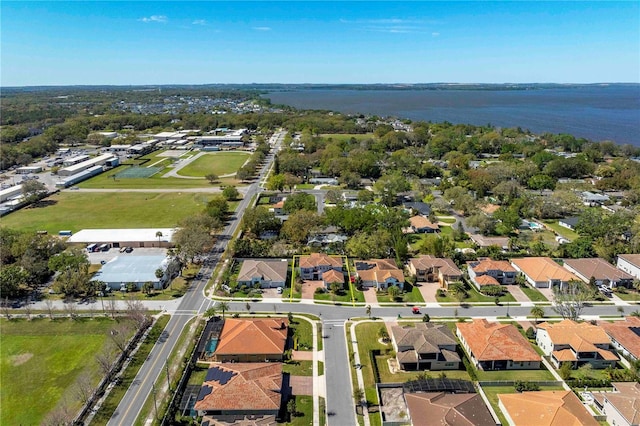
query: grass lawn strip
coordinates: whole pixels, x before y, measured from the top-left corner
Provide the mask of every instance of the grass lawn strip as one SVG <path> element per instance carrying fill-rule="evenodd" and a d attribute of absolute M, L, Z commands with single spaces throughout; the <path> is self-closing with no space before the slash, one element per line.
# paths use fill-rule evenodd
<path fill-rule="evenodd" d="M 307 426 L 313 423 L 313 397 L 305 395 L 295 395 L 296 409 L 296 415 L 291 417 L 291 422 L 285 423 L 288 426 Z"/>
<path fill-rule="evenodd" d="M 549 300 L 538 290 L 534 288 L 527 286 L 521 286 L 520 288 L 525 294 L 532 302 L 545 302 Z"/>
<path fill-rule="evenodd" d="M 313 376 L 313 361 L 302 360 L 304 361 L 288 361 L 283 364 L 283 373 L 288 373 L 293 376 Z"/>
<path fill-rule="evenodd" d="M 5 425 L 16 424 L 40 424 L 49 412 L 65 397 L 74 402 L 69 408 L 74 415 L 82 406 L 74 396 L 73 386 L 80 375 L 87 371 L 94 386 L 98 384 L 102 377 L 94 357 L 107 342 L 109 330 L 118 324 L 110 319 L 91 319 L 83 318 L 75 321 L 64 319 L 51 321 L 43 319 L 28 321 L 20 320 L 0 321 L 0 333 L 2 337 L 0 348 L 0 380 L 2 384 L 0 423 Z"/>
<path fill-rule="evenodd" d="M 146 339 L 140 346 L 135 355 L 133 355 L 131 361 L 122 374 L 120 383 L 113 388 L 94 417 L 91 423 L 93 425 L 106 425 L 109 420 L 117 408 L 121 400 L 135 378 L 140 368 L 145 361 L 160 335 L 171 318 L 167 315 L 162 315 L 156 322 L 150 331 Z"/>
<path fill-rule="evenodd" d="M 134 228 L 157 227 L 173 227 L 183 218 L 201 212 L 213 195 L 197 193 L 140 193 L 136 192 L 110 193 L 84 193 L 62 192 L 47 198 L 42 202 L 50 204 L 45 207 L 28 207 L 12 213 L 3 218 L 3 226 L 29 231 L 45 230 L 52 234 L 56 234 L 61 230 L 70 230 L 74 232 L 88 228 Z M 230 209 L 234 209 L 237 203 L 230 203 Z"/>

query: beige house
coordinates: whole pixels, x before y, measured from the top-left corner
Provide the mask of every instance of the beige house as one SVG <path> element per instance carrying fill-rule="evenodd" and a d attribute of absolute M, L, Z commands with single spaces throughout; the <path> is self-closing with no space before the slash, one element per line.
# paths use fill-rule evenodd
<path fill-rule="evenodd" d="M 423 255 L 419 257 L 410 259 L 408 265 L 408 269 L 411 274 L 416 276 L 418 282 L 438 282 L 442 288 L 447 288 L 449 283 L 462 280 L 462 272 L 452 260 L 448 258 L 439 258 L 429 255 Z"/>
<path fill-rule="evenodd" d="M 537 391 L 507 394 L 498 394 L 499 407 L 510 425 L 517 426 L 598 426 L 599 424 L 572 391 Z"/>
<path fill-rule="evenodd" d="M 331 256 L 324 253 L 313 253 L 309 255 L 300 256 L 299 263 L 299 269 L 302 280 L 319 280 L 322 278 L 322 274 L 332 269 L 339 271 L 343 271 L 343 260 L 341 256 Z"/>
<path fill-rule="evenodd" d="M 636 382 L 615 382 L 611 384 L 614 388 L 614 392 L 592 392 L 595 404 L 602 413 L 606 415 L 606 419 L 609 425 L 622 426 L 638 426 L 640 423 L 640 384 Z"/>
<path fill-rule="evenodd" d="M 403 370 L 411 371 L 420 370 L 443 370 L 458 369 L 461 361 L 456 351 L 457 341 L 453 334 L 445 324 L 418 323 L 413 326 L 395 326 L 391 328 L 392 342 L 398 363 Z"/>

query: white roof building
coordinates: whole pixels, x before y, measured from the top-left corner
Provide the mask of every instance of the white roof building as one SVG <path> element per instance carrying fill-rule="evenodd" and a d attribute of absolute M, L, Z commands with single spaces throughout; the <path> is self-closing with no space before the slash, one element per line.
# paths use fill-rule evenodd
<path fill-rule="evenodd" d="M 140 247 L 165 247 L 170 246 L 176 228 L 148 228 L 126 229 L 84 229 L 76 233 L 67 240 L 71 243 L 83 243 L 87 244 L 96 243 L 110 243 L 117 247 L 125 246 Z M 156 235 L 159 233 L 163 234 L 160 236 Z"/>

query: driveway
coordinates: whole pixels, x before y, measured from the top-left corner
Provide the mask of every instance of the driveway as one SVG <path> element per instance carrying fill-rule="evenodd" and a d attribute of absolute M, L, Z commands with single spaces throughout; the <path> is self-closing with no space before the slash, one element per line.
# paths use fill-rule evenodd
<path fill-rule="evenodd" d="M 289 382 L 291 389 L 292 395 L 313 395 L 313 376 L 293 376 L 293 375 L 289 377 Z"/>
<path fill-rule="evenodd" d="M 379 306 L 376 293 L 376 289 L 372 287 L 370 288 L 366 288 L 363 290 L 363 294 L 365 299 L 365 303 L 373 307 L 374 306 Z"/>
<path fill-rule="evenodd" d="M 306 299 L 313 300 L 314 298 L 315 290 L 318 288 L 324 288 L 324 285 L 322 281 L 317 281 L 309 280 L 304 282 L 302 285 L 302 289 L 301 298 Z"/>
<path fill-rule="evenodd" d="M 437 290 L 440 288 L 439 283 L 435 282 L 432 283 L 428 282 L 421 282 L 416 284 L 422 296 L 426 303 L 433 303 L 437 302 L 436 297 Z"/>
<path fill-rule="evenodd" d="M 530 300 L 527 296 L 518 285 L 507 285 L 506 288 L 509 292 L 516 300 L 518 302 L 530 302 Z"/>

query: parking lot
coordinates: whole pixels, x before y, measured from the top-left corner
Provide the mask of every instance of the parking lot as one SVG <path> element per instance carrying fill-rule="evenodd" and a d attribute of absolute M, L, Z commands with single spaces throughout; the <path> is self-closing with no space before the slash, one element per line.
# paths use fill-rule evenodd
<path fill-rule="evenodd" d="M 151 255 L 166 255 L 168 249 L 160 248 L 134 248 L 132 253 L 120 252 L 120 248 L 112 248 L 107 251 L 97 252 L 88 253 L 88 257 L 91 264 L 100 264 L 104 261 L 105 263 L 109 261 L 118 256 L 129 256 L 134 255 L 138 256 Z"/>

